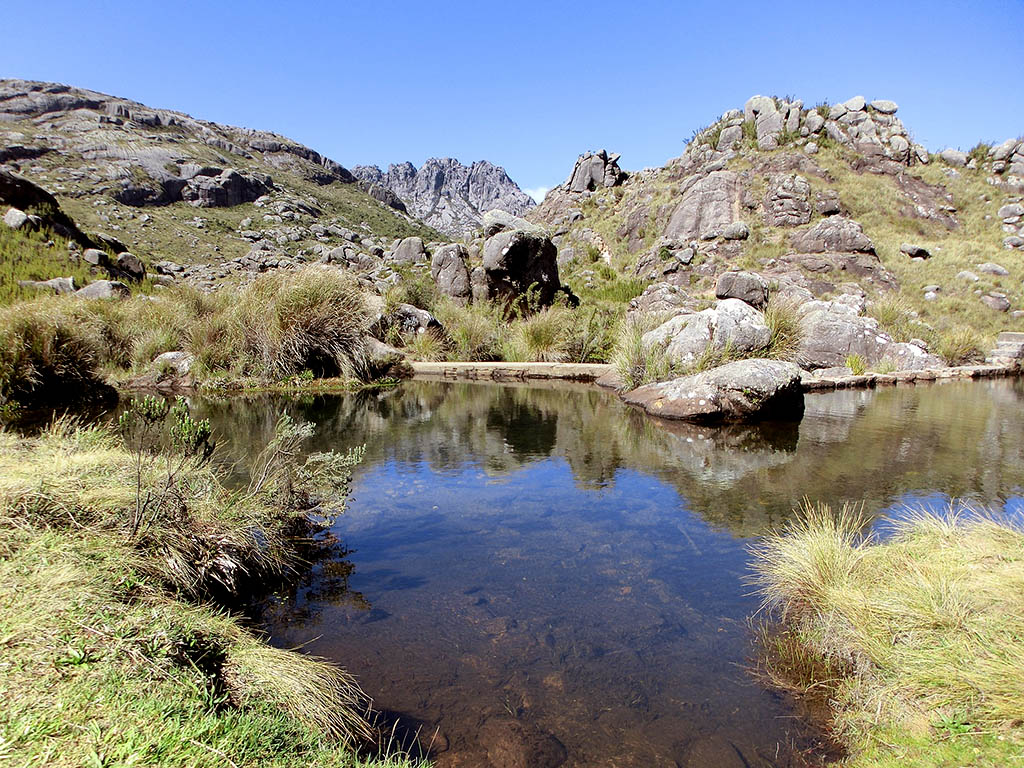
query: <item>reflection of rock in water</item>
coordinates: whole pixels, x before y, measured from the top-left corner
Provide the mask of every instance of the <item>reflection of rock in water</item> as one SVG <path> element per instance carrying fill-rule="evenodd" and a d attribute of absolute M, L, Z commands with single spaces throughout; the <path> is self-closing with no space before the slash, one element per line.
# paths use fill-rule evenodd
<path fill-rule="evenodd" d="M 523 396 L 516 397 L 513 391 L 505 390 L 489 405 L 486 420 L 487 428 L 499 435 L 514 454 L 525 457 L 548 456 L 555 447 L 557 432 L 558 415 L 556 411 L 546 413 L 530 404 Z"/>

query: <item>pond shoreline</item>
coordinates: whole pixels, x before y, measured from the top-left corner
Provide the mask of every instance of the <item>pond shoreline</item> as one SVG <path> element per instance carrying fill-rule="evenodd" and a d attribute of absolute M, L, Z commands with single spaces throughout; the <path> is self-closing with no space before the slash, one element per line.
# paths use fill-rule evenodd
<path fill-rule="evenodd" d="M 613 364 L 482 362 L 408 362 L 414 380 L 441 381 L 475 381 L 486 380 L 501 381 L 560 380 L 595 383 L 599 386 L 611 389 L 617 388 L 618 381 Z M 923 382 L 1019 376 L 1021 372 L 1021 365 L 1015 363 L 968 365 L 931 369 L 909 370 L 886 373 L 869 372 L 861 375 L 816 376 L 810 371 L 801 380 L 802 389 L 807 392 L 912 384 Z"/>

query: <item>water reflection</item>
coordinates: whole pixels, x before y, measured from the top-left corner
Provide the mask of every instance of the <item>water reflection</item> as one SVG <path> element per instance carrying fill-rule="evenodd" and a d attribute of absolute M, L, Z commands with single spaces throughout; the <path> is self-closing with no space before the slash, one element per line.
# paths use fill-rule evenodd
<path fill-rule="evenodd" d="M 209 400 L 198 404 L 244 465 L 247 454 L 270 437 L 279 409 L 320 425 L 311 450 L 367 445 L 351 508 L 332 532 L 355 551 L 333 550 L 303 581 L 268 605 L 266 622 L 276 641 L 338 659 L 356 672 L 383 708 L 404 714 L 443 736 L 434 744 L 440 766 L 513 765 L 794 765 L 813 741 L 785 700 L 755 685 L 742 667 L 750 648 L 747 619 L 756 606 L 743 583 L 747 561 L 743 540 L 782 522 L 802 496 L 837 503 L 864 500 L 869 512 L 882 514 L 894 500 L 949 494 L 997 504 L 1020 493 L 1024 438 L 1021 382 L 1002 381 L 866 391 L 844 391 L 808 397 L 802 423 L 716 428 L 658 424 L 593 388 L 408 383 L 389 393 L 299 399 Z"/>

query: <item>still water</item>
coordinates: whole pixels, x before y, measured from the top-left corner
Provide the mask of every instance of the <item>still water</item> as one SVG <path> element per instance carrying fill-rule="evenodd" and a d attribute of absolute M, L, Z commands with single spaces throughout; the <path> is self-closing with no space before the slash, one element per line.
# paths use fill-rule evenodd
<path fill-rule="evenodd" d="M 365 460 L 355 473 L 353 502 L 331 531 L 337 542 L 300 582 L 267 602 L 262 621 L 273 642 L 337 660 L 357 675 L 378 709 L 418 732 L 438 766 L 783 766 L 820 760 L 817 734 L 793 703 L 760 685 L 748 669 L 753 652 L 750 618 L 758 605 L 747 584 L 749 544 L 765 530 L 784 523 L 801 499 L 860 502 L 881 521 L 905 503 L 937 505 L 959 496 L 1018 514 L 1024 476 L 1024 387 L 1015 379 L 808 395 L 801 423 L 715 428 L 658 425 L 602 391 L 569 385 L 539 387 L 408 382 L 392 392 L 330 397 L 203 400 L 195 404 L 240 461 L 268 440 L 280 410 L 319 426 L 311 451 L 366 445 Z"/>

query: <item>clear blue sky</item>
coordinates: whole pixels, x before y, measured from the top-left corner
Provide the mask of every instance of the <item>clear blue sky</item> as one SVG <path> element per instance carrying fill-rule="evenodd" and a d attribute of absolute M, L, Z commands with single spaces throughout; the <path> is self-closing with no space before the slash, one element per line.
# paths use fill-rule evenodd
<path fill-rule="evenodd" d="M 465 162 L 484 158 L 503 166 L 523 188 L 548 187 L 565 180 L 578 153 L 601 146 L 620 153 L 626 169 L 657 165 L 680 154 L 691 133 L 755 94 L 795 95 L 810 105 L 857 96 L 894 99 L 913 137 L 933 151 L 948 146 L 968 149 L 979 140 L 1001 140 L 1024 133 L 1024 0 L 960 2 L 698 2 L 479 2 L 263 2 L 97 2 L 8 3 L 4 9 L 0 75 L 66 82 L 220 122 L 276 131 L 310 146 L 347 166 L 453 156 Z"/>

